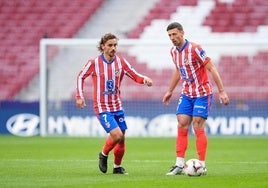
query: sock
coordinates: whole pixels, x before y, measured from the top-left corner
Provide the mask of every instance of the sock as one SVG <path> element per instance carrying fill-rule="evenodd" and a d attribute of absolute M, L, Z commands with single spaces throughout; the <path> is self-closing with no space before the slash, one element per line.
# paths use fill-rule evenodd
<path fill-rule="evenodd" d="M 109 152 L 115 147 L 116 143 L 114 143 L 110 137 L 107 137 L 106 141 L 103 147 L 102 153 L 106 156 L 108 156 Z"/>
<path fill-rule="evenodd" d="M 180 157 L 177 157 L 176 160 L 176 166 L 181 167 L 185 166 L 184 165 L 184 158 Z"/>
<path fill-rule="evenodd" d="M 123 143 L 118 143 L 114 148 L 114 167 L 119 167 L 121 165 L 122 159 L 124 155 L 125 151 L 125 144 Z"/>
<path fill-rule="evenodd" d="M 205 162 L 206 161 L 203 161 L 199 160 L 203 167 L 206 167 Z"/>
<path fill-rule="evenodd" d="M 185 157 L 185 153 L 188 146 L 188 129 L 180 128 L 178 128 L 176 143 L 176 153 L 177 157 L 183 158 Z"/>
<path fill-rule="evenodd" d="M 207 137 L 205 133 L 204 129 L 194 129 L 194 130 L 196 137 L 196 148 L 198 156 L 198 159 L 201 161 L 205 161 L 207 148 Z"/>
<path fill-rule="evenodd" d="M 120 165 L 118 165 L 114 164 L 114 168 L 118 168 L 122 166 Z"/>

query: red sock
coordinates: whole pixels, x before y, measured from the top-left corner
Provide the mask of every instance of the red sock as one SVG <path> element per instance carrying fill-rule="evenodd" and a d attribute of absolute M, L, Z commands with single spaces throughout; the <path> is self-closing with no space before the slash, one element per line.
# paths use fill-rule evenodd
<path fill-rule="evenodd" d="M 188 129 L 180 128 L 178 128 L 177 132 L 176 147 L 176 151 L 177 157 L 181 157 L 183 158 L 185 157 L 185 153 L 188 146 Z"/>
<path fill-rule="evenodd" d="M 125 151 L 125 146 L 124 142 L 123 144 L 118 143 L 114 148 L 114 164 L 117 165 L 121 165 L 122 159 L 124 155 Z"/>
<path fill-rule="evenodd" d="M 115 147 L 116 143 L 114 143 L 110 137 L 107 137 L 106 141 L 103 147 L 103 151 L 102 152 L 106 155 L 108 155 L 111 150 Z"/>
<path fill-rule="evenodd" d="M 207 148 L 207 137 L 205 133 L 204 129 L 194 129 L 194 130 L 196 137 L 196 146 L 197 152 L 199 159 L 199 160 L 204 161 L 205 161 Z"/>

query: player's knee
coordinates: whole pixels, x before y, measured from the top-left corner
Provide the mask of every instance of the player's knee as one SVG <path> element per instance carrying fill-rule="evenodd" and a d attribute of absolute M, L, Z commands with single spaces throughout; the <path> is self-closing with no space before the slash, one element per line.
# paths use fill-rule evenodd
<path fill-rule="evenodd" d="M 114 134 L 111 136 L 112 138 L 115 143 L 119 143 L 123 141 L 124 141 L 124 135 L 122 133 L 118 132 L 119 133 Z"/>
<path fill-rule="evenodd" d="M 205 119 L 201 118 L 194 118 L 192 124 L 194 129 L 203 129 L 205 126 Z"/>
<path fill-rule="evenodd" d="M 121 128 L 117 127 L 115 128 L 110 131 L 110 135 L 113 141 L 117 143 L 121 141 L 123 138 L 124 140 L 124 132 L 119 129 Z"/>
<path fill-rule="evenodd" d="M 178 128 L 184 128 L 185 129 L 189 128 L 189 124 L 186 124 L 178 123 Z"/>

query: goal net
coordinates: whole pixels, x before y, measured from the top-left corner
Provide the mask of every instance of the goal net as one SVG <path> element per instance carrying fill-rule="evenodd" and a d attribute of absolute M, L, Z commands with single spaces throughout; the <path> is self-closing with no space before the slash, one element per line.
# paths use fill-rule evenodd
<path fill-rule="evenodd" d="M 77 109 L 75 105 L 75 84 L 77 74 L 89 58 L 95 58 L 99 53 L 97 49 L 99 39 L 42 39 L 40 43 L 40 132 L 42 136 L 56 136 L 60 135 L 75 136 L 104 136 L 105 134 L 98 122 L 92 109 L 92 95 L 91 78 L 86 79 L 84 88 L 87 105 L 85 109 Z M 117 53 L 123 55 L 138 72 L 142 74 L 147 75 L 153 79 L 154 86 L 150 88 L 137 84 L 127 77 L 122 81 L 121 94 L 129 126 L 129 136 L 175 136 L 176 120 L 174 116 L 178 98 L 180 91 L 180 86 L 177 87 L 170 106 L 164 106 L 161 101 L 164 94 L 168 87 L 174 67 L 169 51 L 171 46 L 170 41 L 166 41 L 131 39 L 119 39 Z M 268 62 L 268 54 L 267 43 L 262 41 L 235 43 L 231 41 L 200 41 L 200 43 L 216 65 L 222 77 L 223 82 L 232 102 L 228 108 L 224 108 L 218 107 L 217 90 L 213 81 L 215 96 L 214 108 L 218 108 L 217 112 L 211 114 L 212 117 L 223 116 L 227 118 L 236 111 L 239 104 L 244 111 L 253 105 L 255 107 L 262 103 L 268 99 L 268 84 L 266 80 L 264 82 L 263 76 L 267 76 L 267 71 L 263 64 Z M 256 63 L 260 66 L 251 66 Z"/>

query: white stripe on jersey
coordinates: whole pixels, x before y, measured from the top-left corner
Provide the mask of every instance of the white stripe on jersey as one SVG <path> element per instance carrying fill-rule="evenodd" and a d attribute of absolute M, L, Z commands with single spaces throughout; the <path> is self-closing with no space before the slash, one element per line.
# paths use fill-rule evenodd
<path fill-rule="evenodd" d="M 81 73 L 78 78 L 78 80 L 77 87 L 78 85 L 79 96 L 81 96 L 81 98 L 84 98 L 82 84 L 83 80 L 82 79 L 84 75 L 85 75 L 88 70 L 90 66 L 90 63 L 87 63 L 83 69 Z"/>
<path fill-rule="evenodd" d="M 112 68 L 111 66 L 112 74 L 112 78 L 114 81 L 114 90 L 116 87 L 116 83 L 117 85 L 116 80 L 116 76 L 115 78 L 116 72 L 115 74 L 116 70 L 115 63 L 113 63 L 111 64 Z M 112 105 L 113 107 L 113 111 L 116 111 L 116 103 L 113 103 Z M 111 95 L 113 102 L 115 100 L 115 96 L 117 95 Z M 116 61 L 115 59 L 114 61 Z M 118 92 L 117 90 L 116 92 Z"/>
<path fill-rule="evenodd" d="M 101 94 L 100 96 L 101 85 L 100 83 L 101 81 L 99 76 L 97 76 L 97 94 L 96 96 L 97 104 L 100 104 L 101 99 L 100 98 Z M 97 75 L 100 75 L 101 74 L 100 71 L 98 63 L 98 58 L 96 58 L 94 64 L 95 62 L 95 70 Z M 98 110 L 101 111 L 101 107 L 102 106 L 98 105 Z"/>
<path fill-rule="evenodd" d="M 107 81 L 108 80 L 108 76 L 109 72 L 108 74 L 108 68 L 107 63 L 103 63 L 104 69 L 104 74 L 103 72 L 104 76 L 104 80 Z M 105 106 L 107 111 L 111 111 L 108 105 L 109 105 L 108 98 L 109 95 L 105 95 L 104 93 L 103 97 L 104 95 Z M 105 82 L 104 85 L 105 88 L 107 88 L 107 82 Z"/>

